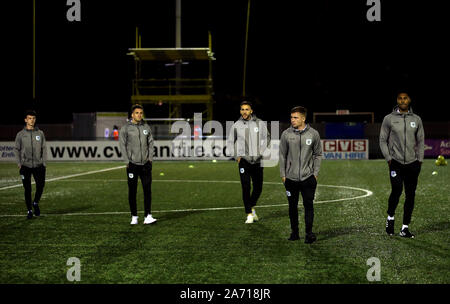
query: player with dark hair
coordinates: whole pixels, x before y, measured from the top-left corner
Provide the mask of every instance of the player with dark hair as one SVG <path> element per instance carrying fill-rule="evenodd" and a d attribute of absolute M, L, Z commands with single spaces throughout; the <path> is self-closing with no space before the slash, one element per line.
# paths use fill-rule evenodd
<path fill-rule="evenodd" d="M 418 115 L 414 114 L 410 106 L 411 100 L 407 93 L 402 92 L 397 95 L 397 105 L 392 112 L 384 117 L 381 128 L 379 141 L 381 150 L 385 159 L 388 163 L 390 175 L 391 191 L 388 201 L 388 205 L 386 227 L 386 232 L 389 236 L 394 234 L 394 214 L 404 187 L 405 187 L 405 198 L 403 218 L 403 224 L 400 232 L 400 236 L 408 238 L 414 238 L 414 234 L 409 231 L 409 227 L 414 207 L 415 193 L 422 164 L 424 157 L 424 131 L 422 121 Z"/>
<path fill-rule="evenodd" d="M 144 196 L 144 224 L 151 224 L 157 221 L 151 216 L 151 195 L 152 171 L 153 149 L 153 139 L 150 127 L 143 119 L 144 112 L 142 105 L 133 105 L 131 109 L 131 120 L 119 130 L 119 141 L 123 158 L 127 164 L 128 194 L 129 203 L 132 219 L 130 224 L 134 225 L 138 223 L 136 196 L 137 192 L 138 178 L 140 177 L 142 183 Z"/>
<path fill-rule="evenodd" d="M 291 126 L 282 133 L 280 141 L 279 152 L 280 175 L 285 186 L 289 207 L 289 213 L 291 228 L 291 234 L 288 240 L 294 241 L 300 239 L 299 233 L 298 206 L 299 194 L 301 193 L 303 200 L 303 204 L 305 211 L 305 243 L 313 243 L 316 239 L 316 235 L 312 232 L 314 213 L 313 202 L 317 185 L 317 178 L 320 168 L 322 153 L 321 143 L 319 133 L 314 129 L 305 123 L 307 112 L 306 108 L 298 106 L 291 109 Z"/>
<path fill-rule="evenodd" d="M 243 101 L 240 105 L 240 113 L 241 117 L 233 125 L 230 131 L 227 142 L 227 146 L 238 163 L 241 183 L 244 206 L 247 217 L 245 223 L 249 224 L 259 220 L 255 210 L 255 207 L 262 192 L 263 184 L 263 169 L 261 162 L 263 156 L 268 149 L 269 135 L 266 124 L 253 114 L 252 104 L 248 101 Z M 253 184 L 253 189 L 251 190 Z"/>
<path fill-rule="evenodd" d="M 35 216 L 40 216 L 39 202 L 41 198 L 45 184 L 46 164 L 47 156 L 46 141 L 44 132 L 35 126 L 36 122 L 36 111 L 30 110 L 25 112 L 25 126 L 21 131 L 17 133 L 15 140 L 15 155 L 23 185 L 25 190 L 25 201 L 28 211 L 27 216 L 28 220 L 33 218 L 33 207 Z M 31 175 L 34 179 L 36 184 L 36 189 L 34 199 L 32 204 L 32 196 Z"/>

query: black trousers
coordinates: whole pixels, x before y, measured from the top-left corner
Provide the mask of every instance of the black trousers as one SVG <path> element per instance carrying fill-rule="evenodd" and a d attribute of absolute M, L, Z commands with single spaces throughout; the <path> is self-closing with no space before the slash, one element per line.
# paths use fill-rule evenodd
<path fill-rule="evenodd" d="M 151 213 L 151 194 L 152 172 L 152 164 L 149 160 L 145 165 L 137 165 L 130 162 L 127 169 L 128 187 L 128 195 L 130 210 L 132 216 L 137 216 L 137 208 L 136 197 L 137 193 L 138 179 L 140 178 L 142 183 L 144 198 L 144 217 Z"/>
<path fill-rule="evenodd" d="M 403 184 L 405 189 L 405 198 L 403 218 L 403 225 L 410 225 L 413 209 L 414 209 L 415 193 L 421 168 L 420 162 L 416 161 L 410 164 L 404 165 L 394 160 L 392 160 L 389 167 L 391 188 L 391 193 L 388 202 L 388 208 L 387 212 L 390 217 L 394 216 L 401 195 L 403 191 Z"/>
<path fill-rule="evenodd" d="M 25 202 L 28 210 L 32 210 L 32 194 L 31 175 L 34 179 L 36 184 L 36 189 L 35 193 L 34 202 L 39 203 L 42 195 L 45 184 L 46 167 L 42 165 L 42 166 L 34 168 L 30 168 L 25 166 L 21 166 L 19 172 L 21 176 L 23 185 L 25 190 L 24 192 L 25 196 Z"/>
<path fill-rule="evenodd" d="M 263 167 L 259 164 L 261 163 L 251 164 L 241 157 L 241 159 L 238 165 L 240 174 L 241 185 L 242 189 L 242 194 L 245 210 L 247 214 L 252 212 L 252 207 L 256 206 L 258 200 L 261 194 L 263 185 Z M 251 192 L 251 185 L 253 182 L 253 189 Z"/>
<path fill-rule="evenodd" d="M 303 181 L 295 181 L 288 179 L 285 180 L 285 185 L 289 206 L 289 215 L 291 227 L 292 232 L 298 234 L 299 230 L 298 209 L 299 194 L 301 193 L 303 200 L 303 204 L 305 211 L 305 230 L 306 234 L 311 233 L 313 224 L 314 214 L 313 200 L 314 200 L 316 188 L 317 188 L 317 182 L 315 177 L 312 176 L 307 179 Z"/>

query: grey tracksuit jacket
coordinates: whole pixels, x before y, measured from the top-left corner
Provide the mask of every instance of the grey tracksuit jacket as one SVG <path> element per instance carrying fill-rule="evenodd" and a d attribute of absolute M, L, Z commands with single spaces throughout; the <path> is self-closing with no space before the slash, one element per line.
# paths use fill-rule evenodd
<path fill-rule="evenodd" d="M 227 147 L 230 154 L 236 158 L 240 157 L 252 164 L 260 163 L 261 160 L 266 153 L 270 156 L 270 150 L 267 148 L 270 141 L 270 135 L 268 131 L 267 126 L 262 120 L 253 115 L 249 120 L 244 120 L 241 116 L 233 125 L 230 131 L 227 141 Z"/>
<path fill-rule="evenodd" d="M 134 124 L 130 121 L 120 129 L 119 134 L 119 142 L 123 158 L 126 163 L 130 162 L 137 165 L 144 165 L 148 161 L 152 162 L 153 158 L 153 139 L 150 127 L 148 124 L 143 121 L 137 124 Z"/>
<path fill-rule="evenodd" d="M 17 133 L 15 140 L 15 156 L 17 164 L 25 167 L 34 168 L 38 167 L 42 165 L 46 166 L 47 156 L 47 152 L 45 136 L 43 131 L 36 127 L 32 130 L 27 130 L 25 126 L 24 129 Z"/>
<path fill-rule="evenodd" d="M 301 131 L 295 129 L 291 126 L 283 132 L 280 139 L 279 154 L 280 176 L 295 181 L 304 181 L 313 175 L 318 176 L 322 155 L 322 150 L 319 132 L 307 125 L 305 129 Z"/>
<path fill-rule="evenodd" d="M 398 107 L 394 107 L 393 112 L 384 117 L 379 138 L 380 147 L 383 155 L 386 161 L 393 159 L 402 164 L 409 164 L 417 160 L 422 162 L 424 158 L 424 131 L 422 121 L 420 117 L 412 112 L 411 107 L 408 113 L 403 114 L 398 111 Z"/>

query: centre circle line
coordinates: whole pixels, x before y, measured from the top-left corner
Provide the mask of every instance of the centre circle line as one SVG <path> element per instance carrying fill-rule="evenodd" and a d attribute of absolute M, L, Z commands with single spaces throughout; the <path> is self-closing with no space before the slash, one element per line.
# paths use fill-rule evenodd
<path fill-rule="evenodd" d="M 314 201 L 314 204 L 320 204 L 332 202 L 336 202 L 352 200 L 368 197 L 374 194 L 369 190 L 350 186 L 332 185 L 318 184 L 317 186 L 323 187 L 340 188 L 360 191 L 365 192 L 365 194 L 358 196 L 347 198 L 319 201 Z M 242 206 L 236 206 L 234 207 L 222 207 L 200 208 L 179 209 L 167 210 L 157 210 L 151 212 L 153 213 L 160 213 L 183 212 L 210 211 L 230 210 L 237 209 L 242 209 Z M 100 212 L 96 213 L 76 213 L 54 214 L 43 214 L 40 216 L 66 216 L 101 215 L 106 215 L 129 214 L 129 212 Z M 153 180 L 153 182 L 166 182 L 207 183 L 240 183 L 240 181 L 225 181 L 203 180 Z M 266 208 L 284 206 L 288 206 L 287 202 L 282 204 L 258 205 L 258 208 Z M 73 181 L 79 182 L 80 181 L 86 181 L 90 182 L 95 181 L 110 181 L 112 180 L 100 179 L 88 179 L 72 180 L 65 180 L 66 182 Z M 283 185 L 283 183 L 277 182 L 263 182 L 264 184 L 279 185 Z M 24 215 L 0 215 L 0 217 L 21 217 Z M 125 180 L 119 180 L 117 179 L 113 181 L 127 181 Z"/>

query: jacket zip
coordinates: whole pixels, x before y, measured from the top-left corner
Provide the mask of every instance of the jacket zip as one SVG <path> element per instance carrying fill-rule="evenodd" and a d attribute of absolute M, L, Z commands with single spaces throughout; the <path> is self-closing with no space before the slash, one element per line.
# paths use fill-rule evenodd
<path fill-rule="evenodd" d="M 302 145 L 301 142 L 302 134 L 301 132 L 299 133 L 300 139 L 300 145 L 299 160 L 299 181 L 301 181 L 301 164 L 302 166 L 301 161 L 301 154 L 302 150 L 301 149 Z"/>
<path fill-rule="evenodd" d="M 33 133 L 32 133 L 33 131 L 31 130 L 31 144 L 32 160 L 32 169 L 34 166 L 34 156 L 33 147 L 33 143 L 32 139 L 33 137 Z"/>
<path fill-rule="evenodd" d="M 406 146 L 407 148 L 406 143 L 406 113 L 404 116 L 404 138 L 405 136 L 404 143 L 404 164 L 406 164 Z"/>
<path fill-rule="evenodd" d="M 142 146 L 140 134 L 140 130 L 137 124 L 136 126 L 138 130 L 138 136 L 140 144 L 140 148 L 141 160 L 141 164 L 143 161 Z"/>
<path fill-rule="evenodd" d="M 260 125 L 255 121 L 256 127 L 255 126 L 254 129 L 255 131 L 255 128 L 258 128 L 258 132 L 255 132 L 256 140 L 256 156 L 253 156 L 252 158 L 254 162 L 259 156 L 260 154 L 260 143 L 261 145 L 260 138 L 260 134 L 261 130 L 259 129 Z"/>

